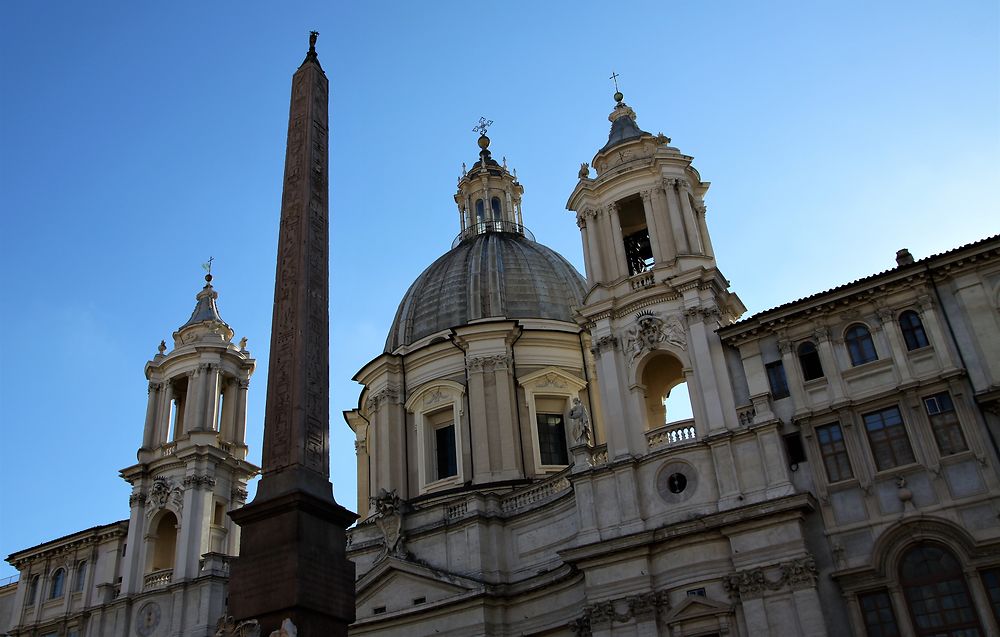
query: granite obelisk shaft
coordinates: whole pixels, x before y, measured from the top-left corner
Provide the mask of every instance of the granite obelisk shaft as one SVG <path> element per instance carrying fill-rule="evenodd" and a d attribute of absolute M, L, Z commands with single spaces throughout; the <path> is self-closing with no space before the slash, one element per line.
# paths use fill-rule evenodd
<path fill-rule="evenodd" d="M 314 33 L 306 59 L 293 76 L 280 223 L 264 433 L 262 476 L 254 501 L 229 515 L 242 528 L 240 556 L 231 567 L 229 611 L 237 620 L 258 619 L 264 635 L 278 629 L 283 618 L 291 618 L 302 635 L 347 635 L 347 625 L 354 621 L 354 565 L 346 559 L 346 528 L 357 517 L 334 501 L 329 480 L 328 137 L 328 81 L 316 57 Z"/>

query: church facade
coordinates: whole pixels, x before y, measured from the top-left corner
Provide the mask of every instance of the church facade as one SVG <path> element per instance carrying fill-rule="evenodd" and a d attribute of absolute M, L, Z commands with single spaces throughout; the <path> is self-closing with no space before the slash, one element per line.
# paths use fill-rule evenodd
<path fill-rule="evenodd" d="M 356 436 L 360 521 L 350 535 L 349 554 L 358 572 L 356 635 L 983 635 L 1000 633 L 1000 490 L 997 441 L 1000 424 L 1000 236 L 917 261 L 901 250 L 894 269 L 751 316 L 716 265 L 703 202 L 709 185 L 668 137 L 643 132 L 619 92 L 607 144 L 583 167 L 567 203 L 581 233 L 587 276 L 532 239 L 522 219 L 520 182 L 491 157 L 487 136 L 480 136 L 480 158 L 461 178 L 455 195 L 461 232 L 453 248 L 419 275 L 401 302 L 383 352 L 359 371 L 360 405 L 344 414 Z"/>
<path fill-rule="evenodd" d="M 618 92 L 608 141 L 581 170 L 566 207 L 574 214 L 584 251 L 585 277 L 557 253 L 535 241 L 525 224 L 520 181 L 493 158 L 483 130 L 478 161 L 461 176 L 455 195 L 460 233 L 451 249 L 419 275 L 399 305 L 383 351 L 356 373 L 362 388 L 357 407 L 343 414 L 356 437 L 359 522 L 348 534 L 348 553 L 357 571 L 355 635 L 672 635 L 1000 635 L 1000 235 L 917 260 L 902 250 L 893 269 L 744 318 L 745 307 L 716 265 L 704 201 L 709 185 L 668 137 L 644 132 Z M 129 518 L 15 552 L 7 560 L 20 571 L 20 581 L 0 589 L 0 630 L 17 637 L 211 636 L 227 612 L 228 563 L 239 551 L 239 528 L 226 515 L 246 501 L 246 483 L 259 469 L 245 460 L 246 391 L 256 362 L 220 316 L 210 276 L 189 319 L 145 366 L 150 396 L 137 463 L 120 472 L 132 486 Z"/>

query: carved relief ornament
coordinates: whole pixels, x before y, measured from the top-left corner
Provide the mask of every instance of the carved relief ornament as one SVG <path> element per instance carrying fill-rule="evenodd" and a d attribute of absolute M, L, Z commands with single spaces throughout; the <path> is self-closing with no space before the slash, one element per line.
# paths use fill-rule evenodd
<path fill-rule="evenodd" d="M 628 362 L 631 363 L 645 353 L 659 348 L 661 343 L 666 343 L 682 349 L 686 349 L 686 333 L 684 325 L 677 316 L 671 315 L 664 319 L 650 311 L 645 311 L 637 314 L 635 324 L 626 329 L 623 339 Z"/>
<path fill-rule="evenodd" d="M 468 358 L 467 361 L 467 366 L 470 372 L 479 373 L 508 369 L 510 365 L 510 358 L 506 353 L 500 354 L 486 355 Z"/>
<path fill-rule="evenodd" d="M 814 586 L 818 573 L 815 562 L 810 554 L 802 557 L 772 566 L 744 570 L 727 576 L 723 582 L 724 587 L 731 596 L 738 596 L 743 598 L 758 596 L 767 591 L 777 591 L 787 586 L 793 587 Z M 766 571 L 774 570 L 776 566 L 779 576 L 775 579 L 769 578 Z"/>

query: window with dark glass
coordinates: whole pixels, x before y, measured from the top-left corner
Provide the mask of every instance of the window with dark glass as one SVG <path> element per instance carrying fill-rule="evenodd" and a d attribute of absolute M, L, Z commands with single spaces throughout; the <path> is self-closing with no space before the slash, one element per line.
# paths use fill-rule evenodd
<path fill-rule="evenodd" d="M 923 398 L 924 405 L 940 452 L 942 456 L 954 454 L 968 449 L 950 394 L 945 392 Z"/>
<path fill-rule="evenodd" d="M 38 592 L 39 581 L 39 577 L 40 576 L 36 575 L 31 578 L 29 585 L 26 601 L 26 605 L 33 605 L 36 600 Z"/>
<path fill-rule="evenodd" d="M 442 479 L 457 475 L 457 458 L 455 432 L 454 423 L 443 426 L 434 429 L 435 441 L 436 469 L 436 479 Z"/>
<path fill-rule="evenodd" d="M 477 199 L 475 204 L 476 218 L 476 223 L 479 224 L 486 222 L 485 215 L 485 205 L 482 199 Z"/>
<path fill-rule="evenodd" d="M 915 632 L 918 637 L 969 637 L 983 635 L 982 627 L 976 614 L 961 566 L 955 557 L 942 547 L 932 544 L 921 544 L 906 553 L 900 565 L 900 583 L 903 589 Z"/>
<path fill-rule="evenodd" d="M 798 346 L 797 353 L 804 380 L 807 381 L 822 378 L 824 374 L 819 354 L 817 349 L 814 343 L 810 341 L 805 341 Z"/>
<path fill-rule="evenodd" d="M 50 590 L 49 599 L 54 599 L 60 597 L 64 594 L 65 582 L 65 570 L 61 568 L 53 572 Z"/>
<path fill-rule="evenodd" d="M 877 360 L 878 358 L 870 331 L 867 327 L 861 324 L 855 324 L 849 328 L 845 333 L 845 343 L 848 349 L 849 355 L 853 366 L 856 366 Z"/>
<path fill-rule="evenodd" d="M 868 637 L 898 637 L 900 633 L 889 595 L 886 590 L 880 590 L 857 595 Z"/>
<path fill-rule="evenodd" d="M 913 350 L 928 346 L 929 344 L 922 322 L 916 311 L 909 310 L 902 313 L 899 317 L 899 323 L 907 350 Z"/>
<path fill-rule="evenodd" d="M 85 583 L 87 568 L 87 561 L 80 561 L 77 566 L 74 583 L 74 591 L 79 592 L 83 591 Z"/>
<path fill-rule="evenodd" d="M 801 434 L 797 432 L 782 436 L 785 450 L 789 465 L 797 465 L 807 461 L 807 458 L 802 440 Z"/>
<path fill-rule="evenodd" d="M 817 427 L 815 431 L 821 454 L 829 482 L 836 482 L 854 477 L 852 471 L 841 428 L 839 423 L 833 423 L 828 425 Z"/>
<path fill-rule="evenodd" d="M 502 219 L 501 208 L 501 202 L 499 198 L 493 197 L 491 201 L 492 219 L 495 221 L 499 221 Z"/>
<path fill-rule="evenodd" d="M 982 571 L 981 576 L 984 587 L 987 593 L 993 613 L 998 623 L 1000 623 L 1000 567 Z"/>
<path fill-rule="evenodd" d="M 785 372 L 782 361 L 777 361 L 764 365 L 767 375 L 772 396 L 775 399 L 787 397 L 789 393 Z"/>
<path fill-rule="evenodd" d="M 537 416 L 537 425 L 541 465 L 568 465 L 568 456 L 564 423 L 562 414 L 540 413 Z"/>
<path fill-rule="evenodd" d="M 899 409 L 896 406 L 862 415 L 872 451 L 878 470 L 883 470 L 916 462 Z"/>

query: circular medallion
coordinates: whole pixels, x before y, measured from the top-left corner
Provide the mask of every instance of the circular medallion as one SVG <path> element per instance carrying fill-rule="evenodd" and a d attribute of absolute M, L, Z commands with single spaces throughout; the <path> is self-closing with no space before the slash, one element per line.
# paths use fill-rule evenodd
<path fill-rule="evenodd" d="M 139 610 L 136 617 L 136 633 L 141 637 L 148 637 L 153 634 L 160 621 L 161 615 L 161 610 L 158 603 L 151 601 L 143 605 Z"/>
<path fill-rule="evenodd" d="M 671 504 L 685 501 L 693 495 L 697 488 L 697 473 L 691 465 L 682 461 L 671 461 L 661 467 L 657 474 L 656 481 L 657 491 L 662 499 Z"/>

